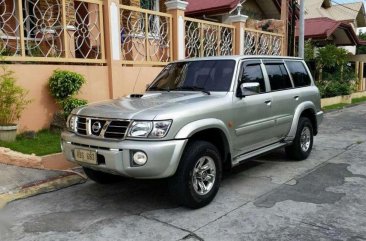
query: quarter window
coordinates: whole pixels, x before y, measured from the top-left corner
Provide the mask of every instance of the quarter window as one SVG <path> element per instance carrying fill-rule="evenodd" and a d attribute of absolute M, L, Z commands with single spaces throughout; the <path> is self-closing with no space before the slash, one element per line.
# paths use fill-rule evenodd
<path fill-rule="evenodd" d="M 272 92 L 273 91 L 277 91 L 292 88 L 292 84 L 289 76 L 283 63 L 267 63 L 265 64 L 270 83 Z"/>
<path fill-rule="evenodd" d="M 261 84 L 260 85 L 260 92 L 263 93 L 266 91 L 265 88 L 265 83 L 263 74 L 261 68 L 260 62 L 256 61 L 246 61 L 243 66 L 243 70 L 240 81 L 240 84 L 245 83 L 253 82 Z"/>
<path fill-rule="evenodd" d="M 291 74 L 295 87 L 301 87 L 308 86 L 311 84 L 311 80 L 309 75 L 305 68 L 304 64 L 302 62 L 298 61 L 286 61 L 286 64 Z"/>

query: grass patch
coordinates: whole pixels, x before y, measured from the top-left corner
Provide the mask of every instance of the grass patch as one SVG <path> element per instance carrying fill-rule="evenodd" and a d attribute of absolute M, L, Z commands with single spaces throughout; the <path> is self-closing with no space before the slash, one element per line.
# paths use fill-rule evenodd
<path fill-rule="evenodd" d="M 323 109 L 327 111 L 332 110 L 341 109 L 348 105 L 349 104 L 344 103 L 340 103 L 338 104 L 330 105 L 328 106 L 324 106 Z"/>
<path fill-rule="evenodd" d="M 366 95 L 365 97 L 355 98 L 352 99 L 352 104 L 354 104 L 364 102 L 366 101 Z"/>
<path fill-rule="evenodd" d="M 25 135 L 21 134 L 17 136 L 16 141 L 12 142 L 6 142 L 0 141 L 0 146 L 8 148 L 12 150 L 20 152 L 26 154 L 31 154 L 33 153 L 39 156 L 61 152 L 60 141 L 60 132 L 58 132 L 47 130 L 42 130 L 36 133 L 34 140 L 30 138 Z"/>

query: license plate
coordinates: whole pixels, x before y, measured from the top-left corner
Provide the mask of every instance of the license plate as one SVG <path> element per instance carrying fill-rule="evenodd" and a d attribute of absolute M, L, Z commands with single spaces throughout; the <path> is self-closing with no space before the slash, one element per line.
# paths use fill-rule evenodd
<path fill-rule="evenodd" d="M 75 160 L 81 162 L 83 162 L 91 164 L 97 164 L 97 153 L 94 151 L 79 149 L 75 149 L 74 152 Z"/>

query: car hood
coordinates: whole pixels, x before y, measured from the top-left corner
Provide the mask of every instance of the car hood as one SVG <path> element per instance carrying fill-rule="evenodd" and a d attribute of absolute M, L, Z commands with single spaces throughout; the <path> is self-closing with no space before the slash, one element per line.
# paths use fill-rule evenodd
<path fill-rule="evenodd" d="M 215 99 L 226 94 L 224 92 L 208 95 L 202 92 L 182 92 L 152 92 L 146 93 L 142 96 L 131 95 L 119 99 L 90 104 L 74 110 L 73 113 L 78 115 L 95 117 L 106 118 L 132 119 L 139 120 L 154 120 L 157 115 L 160 114 L 172 113 L 176 111 L 187 110 L 188 106 L 195 104 L 202 101 L 206 102 L 211 99 Z"/>

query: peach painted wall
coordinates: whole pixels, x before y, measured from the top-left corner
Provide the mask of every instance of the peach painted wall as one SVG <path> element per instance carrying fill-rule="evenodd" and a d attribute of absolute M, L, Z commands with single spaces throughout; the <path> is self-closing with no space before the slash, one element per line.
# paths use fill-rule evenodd
<path fill-rule="evenodd" d="M 144 93 L 147 84 L 151 83 L 159 73 L 162 69 L 162 67 L 140 67 L 136 66 L 132 67 L 127 67 L 121 66 L 115 70 L 120 78 L 115 78 L 113 81 L 113 93 L 116 98 L 127 95 L 131 93 Z"/>
<path fill-rule="evenodd" d="M 20 64 L 7 65 L 14 72 L 17 79 L 17 83 L 29 91 L 29 97 L 33 100 L 23 112 L 21 118 L 18 123 L 20 132 L 28 130 L 38 130 L 44 128 L 48 128 L 52 119 L 54 113 L 58 108 L 53 98 L 50 96 L 48 86 L 48 79 L 52 74 L 54 69 L 58 69 L 74 71 L 81 74 L 86 78 L 87 82 L 82 88 L 78 97 L 88 100 L 90 102 L 105 100 L 110 98 L 108 74 L 108 66 L 64 65 Z M 115 98 L 132 93 L 141 93 L 145 90 L 146 84 L 151 82 L 160 71 L 162 67 L 127 67 L 119 66 L 115 71 L 119 77 L 113 80 L 113 94 Z"/>

